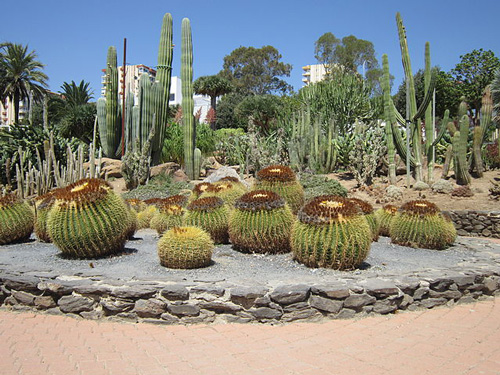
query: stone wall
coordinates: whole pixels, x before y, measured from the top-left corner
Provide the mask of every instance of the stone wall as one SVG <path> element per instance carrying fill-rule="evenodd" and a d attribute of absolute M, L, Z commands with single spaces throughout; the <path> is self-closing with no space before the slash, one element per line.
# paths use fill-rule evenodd
<path fill-rule="evenodd" d="M 453 221 L 457 230 L 458 235 L 465 236 L 475 236 L 500 238 L 500 211 L 475 211 L 469 210 L 465 211 L 447 211 Z"/>
<path fill-rule="evenodd" d="M 351 318 L 358 315 L 386 314 L 401 310 L 412 310 L 459 303 L 472 302 L 477 299 L 500 294 L 500 269 L 492 271 L 441 274 L 429 273 L 418 276 L 407 276 L 394 280 L 375 279 L 344 281 L 322 285 L 285 285 L 276 287 L 224 285 L 202 283 L 189 285 L 156 281 L 142 281 L 94 280 L 90 278 L 75 278 L 65 280 L 22 274 L 1 274 L 0 279 L 0 305 L 15 310 L 38 310 L 53 314 L 68 314 L 89 319 L 101 319 L 141 321 L 159 324 L 182 324 L 224 322 L 250 322 L 275 323 L 302 320 L 315 321 L 323 319 Z"/>

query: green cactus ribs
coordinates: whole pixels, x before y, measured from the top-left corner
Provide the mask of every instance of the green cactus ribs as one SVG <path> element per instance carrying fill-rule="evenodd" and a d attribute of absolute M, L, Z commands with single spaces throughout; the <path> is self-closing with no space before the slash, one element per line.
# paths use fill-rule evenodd
<path fill-rule="evenodd" d="M 374 212 L 373 206 L 369 203 L 363 200 L 356 198 L 350 198 L 350 200 L 356 204 L 360 208 L 362 212 L 365 216 L 367 220 L 373 235 L 373 241 L 378 241 L 380 225 Z"/>
<path fill-rule="evenodd" d="M 243 252 L 262 253 L 281 253 L 290 251 L 289 237 L 294 218 L 290 209 L 283 199 L 274 192 L 262 190 L 256 190 L 243 194 L 235 203 L 235 209 L 231 212 L 229 222 L 229 233 L 230 239 L 235 249 Z"/>
<path fill-rule="evenodd" d="M 26 202 L 22 200 L 16 195 L 12 194 L 8 194 L 0 198 L 0 245 L 28 240 L 33 231 L 34 217 L 32 210 Z"/>
<path fill-rule="evenodd" d="M 40 196 L 36 197 L 34 201 L 35 211 L 35 215 L 34 230 L 36 235 L 40 241 L 49 243 L 52 242 L 48 233 L 47 224 L 48 213 L 49 213 L 55 201 L 55 197 L 54 197 L 56 190 L 52 190 L 47 193 Z"/>
<path fill-rule="evenodd" d="M 294 259 L 310 267 L 322 267 L 342 270 L 356 268 L 365 260 L 368 254 L 372 240 L 372 233 L 365 215 L 360 214 L 358 206 L 348 199 L 338 196 L 326 195 L 314 198 L 305 205 L 298 214 L 299 220 L 295 223 L 291 235 L 291 243 Z"/>
<path fill-rule="evenodd" d="M 289 167 L 280 165 L 272 165 L 260 170 L 256 175 L 256 181 L 254 187 L 255 190 L 265 190 L 272 191 L 284 198 L 292 210 L 293 213 L 297 213 L 304 203 L 304 191 L 295 174 Z"/>
<path fill-rule="evenodd" d="M 150 227 L 155 230 L 160 235 L 171 228 L 183 225 L 183 216 L 185 211 L 183 206 L 187 200 L 186 196 L 178 195 L 177 195 L 157 200 L 155 204 L 158 210 L 153 216 L 150 223 Z"/>
<path fill-rule="evenodd" d="M 188 226 L 182 227 L 175 227 L 165 232 L 158 242 L 158 255 L 160 260 L 160 264 L 165 267 L 177 269 L 189 269 L 205 267 L 210 265 L 214 244 L 209 234 L 201 228 Z"/>
<path fill-rule="evenodd" d="M 130 222 L 128 210 L 123 200 L 113 192 L 109 184 L 101 179 L 82 179 L 54 193 L 55 201 L 48 215 L 47 226 L 49 235 L 53 242 L 65 256 L 80 258 L 93 258 L 105 256 L 117 253 L 123 250 L 130 227 Z"/>
<path fill-rule="evenodd" d="M 392 220 L 395 216 L 398 210 L 398 206 L 387 204 L 375 212 L 375 216 L 376 216 L 379 223 L 379 234 L 382 236 L 390 236 L 390 227 Z"/>
<path fill-rule="evenodd" d="M 216 244 L 224 244 L 229 242 L 228 230 L 229 210 L 222 199 L 214 196 L 214 197 L 199 198 L 190 203 L 187 207 L 187 212 L 185 218 L 185 224 L 191 226 L 196 226 L 201 228 L 208 232 Z"/>
<path fill-rule="evenodd" d="M 215 196 L 219 197 L 226 203 L 231 206 L 233 206 L 237 199 L 243 195 L 246 191 L 245 187 L 240 183 L 236 183 L 231 181 L 225 180 L 219 180 L 206 188 L 204 193 L 200 194 L 200 198 Z"/>
<path fill-rule="evenodd" d="M 390 230 L 390 236 L 393 243 L 405 246 L 442 250 L 452 245 L 456 238 L 456 231 L 453 224 L 449 218 L 441 213 L 439 209 L 434 203 L 424 200 L 414 200 L 403 204 L 394 218 L 391 223 Z"/>

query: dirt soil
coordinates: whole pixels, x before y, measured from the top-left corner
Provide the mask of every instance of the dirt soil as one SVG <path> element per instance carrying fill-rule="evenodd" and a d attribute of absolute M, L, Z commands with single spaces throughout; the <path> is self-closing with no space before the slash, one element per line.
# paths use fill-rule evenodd
<path fill-rule="evenodd" d="M 397 174 L 397 186 L 403 189 L 403 199 L 390 201 L 385 198 L 385 188 L 389 185 L 386 177 L 376 177 L 374 183 L 370 188 L 357 188 L 357 182 L 351 174 L 347 173 L 339 173 L 329 174 L 328 177 L 337 179 L 341 184 L 349 190 L 349 196 L 363 199 L 369 202 L 376 208 L 380 207 L 387 203 L 399 205 L 410 200 L 419 199 L 425 199 L 437 204 L 441 210 L 473 210 L 500 211 L 500 200 L 495 200 L 491 198 L 489 190 L 492 185 L 491 180 L 500 181 L 500 170 L 486 171 L 483 178 L 472 178 L 471 189 L 474 194 L 472 197 L 455 197 L 450 194 L 436 193 L 430 189 L 422 191 L 418 191 L 406 187 L 406 174 Z M 435 181 L 439 180 L 442 172 L 440 168 L 436 168 L 434 173 Z M 453 186 L 458 187 L 455 182 L 453 175 L 447 179 L 455 184 Z M 411 179 L 411 186 L 415 183 L 415 179 Z"/>

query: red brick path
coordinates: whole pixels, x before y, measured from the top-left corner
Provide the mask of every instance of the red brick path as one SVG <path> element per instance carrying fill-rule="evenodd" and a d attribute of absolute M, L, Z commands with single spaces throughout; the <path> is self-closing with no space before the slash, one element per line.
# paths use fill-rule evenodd
<path fill-rule="evenodd" d="M 290 374 L 328 375 L 333 374 L 416 374 L 421 375 L 500 374 L 500 297 L 473 304 L 415 312 L 406 312 L 388 316 L 378 316 L 355 320 L 339 320 L 320 323 L 298 323 L 279 326 L 226 324 L 183 326 L 160 326 L 149 324 L 134 324 L 80 320 L 68 317 L 0 311 L 0 374 L 65 374 L 117 374 L 122 375 L 191 374 L 208 375 L 267 374 L 271 375 Z"/>

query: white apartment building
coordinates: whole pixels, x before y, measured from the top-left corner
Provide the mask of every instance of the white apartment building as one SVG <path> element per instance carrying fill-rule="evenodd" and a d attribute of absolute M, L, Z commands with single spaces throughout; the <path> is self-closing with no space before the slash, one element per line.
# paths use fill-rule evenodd
<path fill-rule="evenodd" d="M 13 124 L 15 119 L 14 105 L 8 97 L 4 102 L 0 102 L 0 126 L 7 127 Z M 21 121 L 27 117 L 28 113 L 28 100 L 22 100 L 19 104 L 19 120 Z"/>
<path fill-rule="evenodd" d="M 147 74 L 153 82 L 156 76 L 156 70 L 147 66 L 141 64 L 139 65 L 130 65 L 126 66 L 125 82 L 127 93 L 130 89 L 133 93 L 136 102 L 139 94 L 139 81 L 142 74 Z M 169 101 L 169 105 L 182 105 L 182 90 L 181 79 L 176 76 L 171 76 L 171 83 Z M 201 95 L 194 95 L 194 114 L 200 113 L 200 121 L 203 122 L 207 114 L 210 107 L 210 97 Z M 121 100 L 121 89 L 123 70 L 121 66 L 118 68 L 119 92 L 120 90 L 119 100 Z M 104 98 L 106 84 L 105 69 L 102 69 L 103 74 L 101 80 L 102 85 L 101 94 Z"/>
<path fill-rule="evenodd" d="M 302 79 L 303 85 L 304 86 L 321 81 L 325 78 L 326 74 L 325 64 L 314 64 L 312 65 L 308 65 L 303 67 Z"/>

